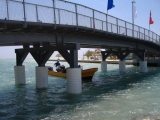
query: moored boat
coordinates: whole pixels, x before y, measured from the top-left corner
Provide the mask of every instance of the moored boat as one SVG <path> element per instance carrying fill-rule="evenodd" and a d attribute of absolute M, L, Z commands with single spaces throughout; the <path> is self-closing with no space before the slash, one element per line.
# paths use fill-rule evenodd
<path fill-rule="evenodd" d="M 82 79 L 92 78 L 94 74 L 98 69 L 99 68 L 92 68 L 88 69 L 82 70 Z M 53 71 L 48 71 L 48 75 L 59 77 L 63 77 L 66 78 L 66 73 L 57 72 Z"/>

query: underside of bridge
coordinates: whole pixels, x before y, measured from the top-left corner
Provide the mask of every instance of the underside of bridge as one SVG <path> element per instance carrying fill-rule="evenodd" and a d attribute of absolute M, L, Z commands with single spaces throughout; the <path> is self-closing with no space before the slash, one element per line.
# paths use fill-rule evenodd
<path fill-rule="evenodd" d="M 83 48 L 100 48 L 105 49 L 109 48 L 114 49 L 123 49 L 123 48 L 147 50 L 147 54 L 150 55 L 155 56 L 159 56 L 160 54 L 160 46 L 150 41 L 146 41 L 139 39 L 138 39 L 124 35 L 117 34 L 89 28 L 79 26 L 77 30 L 77 26 L 63 25 L 58 25 L 53 24 L 43 23 L 27 22 L 25 28 L 24 26 L 24 22 L 20 21 L 0 20 L 0 46 L 13 46 L 18 45 L 23 46 L 27 45 L 32 46 L 35 44 L 40 44 L 40 46 L 42 46 L 46 43 L 51 45 L 49 46 L 56 46 L 56 44 L 79 43 L 82 49 Z"/>
<path fill-rule="evenodd" d="M 102 56 L 101 71 L 107 71 L 107 65 L 106 58 L 113 52 L 120 60 L 119 65 L 119 69 L 121 72 L 125 72 L 125 58 L 131 53 L 133 53 L 140 58 L 141 62 L 140 63 L 140 72 L 147 72 L 147 62 L 145 61 L 145 57 L 150 57 L 154 56 L 155 57 L 160 56 L 160 46 L 152 42 L 134 38 L 123 35 L 116 34 L 99 30 L 92 29 L 84 27 L 80 27 L 65 25 L 59 25 L 43 23 L 37 23 L 29 22 L 25 23 L 20 21 L 0 20 L 0 46 L 15 46 L 19 45 L 24 47 L 21 49 L 15 49 L 16 56 L 16 60 L 15 73 L 16 84 L 25 84 L 25 67 L 23 66 L 23 62 L 28 54 L 29 52 L 33 57 L 39 66 L 36 69 L 36 88 L 46 88 L 48 85 L 48 69 L 44 66 L 50 57 L 54 52 L 54 51 L 58 51 L 65 59 L 70 65 L 70 69 L 68 69 L 69 78 L 67 85 L 68 85 L 67 89 L 69 93 L 81 93 L 82 89 L 81 76 L 75 78 L 75 76 L 71 76 L 77 74 L 77 75 L 81 74 L 81 70 L 78 66 L 78 50 L 81 48 L 96 48 L 105 49 L 105 51 L 102 51 Z"/>

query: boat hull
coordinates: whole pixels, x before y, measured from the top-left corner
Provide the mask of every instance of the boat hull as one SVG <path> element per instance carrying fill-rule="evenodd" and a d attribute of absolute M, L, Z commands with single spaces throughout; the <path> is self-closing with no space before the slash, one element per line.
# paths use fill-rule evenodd
<path fill-rule="evenodd" d="M 94 74 L 98 69 L 99 68 L 92 68 L 90 69 L 82 70 L 82 79 L 88 79 L 92 78 Z M 63 77 L 66 78 L 66 73 L 55 72 L 53 71 L 48 71 L 48 75 L 59 77 Z"/>

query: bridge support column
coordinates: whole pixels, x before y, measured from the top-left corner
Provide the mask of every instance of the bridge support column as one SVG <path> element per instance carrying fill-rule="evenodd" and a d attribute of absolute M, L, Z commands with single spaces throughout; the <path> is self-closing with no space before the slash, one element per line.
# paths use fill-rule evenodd
<path fill-rule="evenodd" d="M 53 46 L 50 45 L 50 43 L 43 43 L 43 48 L 40 43 L 35 43 L 33 44 L 33 48 L 28 47 L 27 49 L 16 49 L 16 52 L 19 53 L 30 52 L 30 53 L 33 57 L 37 63 L 38 65 L 38 67 L 36 67 L 36 88 L 47 88 L 48 86 L 48 68 L 46 67 L 45 66 L 46 63 L 55 50 L 59 52 L 65 59 L 69 64 L 70 66 L 67 71 L 67 91 L 70 93 L 78 94 L 82 92 L 82 83 L 81 78 L 82 80 L 81 74 L 81 70 L 82 69 L 78 68 L 78 51 L 80 48 L 80 44 L 68 44 L 64 45 L 62 44 L 58 44 L 58 41 L 56 40 L 57 41 L 57 45 L 53 47 Z M 70 53 L 69 51 L 70 49 Z"/>
<path fill-rule="evenodd" d="M 36 67 L 36 88 L 47 88 L 48 86 L 48 68 L 46 67 Z"/>
<path fill-rule="evenodd" d="M 52 54 L 53 54 L 54 50 L 45 50 L 50 47 L 50 44 L 48 43 L 43 43 L 43 47 L 40 47 L 40 43 L 36 43 L 32 46 L 35 48 L 31 48 L 36 50 L 30 50 L 30 52 L 33 57 L 37 63 L 38 65 L 35 69 L 36 76 L 35 74 L 36 82 L 36 87 L 37 89 L 46 88 L 48 87 L 48 67 L 45 67 L 45 65 L 48 60 Z"/>
<path fill-rule="evenodd" d="M 15 66 L 14 69 L 15 79 L 15 83 L 16 85 L 21 84 L 26 84 L 25 70 L 25 66 Z"/>
<path fill-rule="evenodd" d="M 82 80 L 81 68 L 68 68 L 67 71 L 67 92 L 73 94 L 80 94 L 82 91 L 82 82 L 81 78 Z"/>
<path fill-rule="evenodd" d="M 147 72 L 147 61 L 139 61 L 140 68 L 140 72 Z"/>
<path fill-rule="evenodd" d="M 121 72 L 125 72 L 125 60 L 121 61 L 119 61 L 119 71 Z"/>
<path fill-rule="evenodd" d="M 101 61 L 101 71 L 106 72 L 107 70 L 107 61 Z"/>
<path fill-rule="evenodd" d="M 148 51 L 146 50 L 137 50 L 133 52 L 142 60 L 140 62 L 139 60 L 140 72 L 147 72 L 147 61 L 145 61 L 145 53 Z"/>
<path fill-rule="evenodd" d="M 26 67 L 22 65 L 24 61 L 28 54 L 28 52 L 22 52 L 18 50 L 15 50 L 16 56 L 16 66 L 14 66 L 15 81 L 15 83 L 16 85 L 21 84 L 26 84 L 25 68 Z M 25 45 L 22 47 L 27 47 Z"/>
<path fill-rule="evenodd" d="M 67 72 L 66 76 L 67 78 L 67 92 L 73 94 L 80 94 L 82 91 L 82 75 L 81 70 L 82 72 L 81 68 L 78 68 L 78 50 L 80 49 L 80 45 L 79 44 L 75 44 L 75 48 L 70 50 L 70 52 L 66 50 L 58 50 L 58 51 L 69 64 L 70 66 L 71 67 L 66 70 Z"/>

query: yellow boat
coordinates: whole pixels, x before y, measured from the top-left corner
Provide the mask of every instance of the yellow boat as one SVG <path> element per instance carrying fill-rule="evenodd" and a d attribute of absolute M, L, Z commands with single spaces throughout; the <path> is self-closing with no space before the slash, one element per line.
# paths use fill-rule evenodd
<path fill-rule="evenodd" d="M 88 69 L 82 70 L 82 79 L 91 78 L 92 78 L 94 74 L 98 69 L 99 68 L 92 68 Z M 48 71 L 48 75 L 59 77 L 63 77 L 66 78 L 66 73 L 56 72 L 52 71 Z"/>

